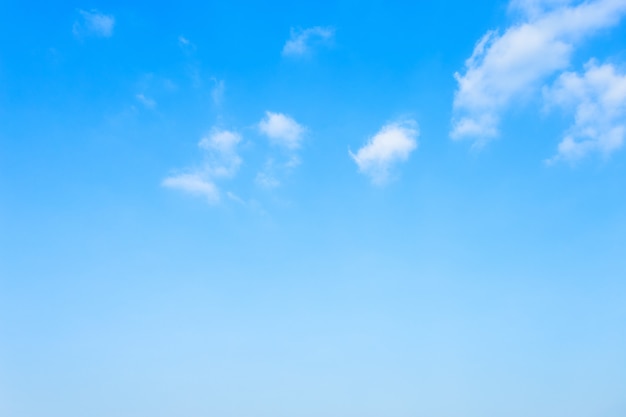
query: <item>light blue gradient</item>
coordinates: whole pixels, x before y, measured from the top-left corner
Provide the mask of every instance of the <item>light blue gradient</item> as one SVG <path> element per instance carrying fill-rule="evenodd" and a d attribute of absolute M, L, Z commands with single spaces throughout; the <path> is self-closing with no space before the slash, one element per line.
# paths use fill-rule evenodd
<path fill-rule="evenodd" d="M 559 112 L 544 113 L 538 98 L 516 105 L 501 122 L 501 137 L 479 149 L 449 139 L 455 79 L 478 40 L 488 29 L 508 26 L 507 2 L 422 1 L 222 2 L 22 2 L 5 0 L 0 9 L 0 416 L 9 417 L 625 417 L 626 411 L 626 151 L 618 151 L 606 158 L 593 155 L 576 164 L 545 165 L 572 120 Z M 166 174 L 201 162 L 197 142 L 214 127 L 238 131 L 245 141 L 239 152 L 243 162 L 237 176 L 219 183 L 244 201 L 224 199 L 218 205 L 160 186 Z M 416 119 L 420 129 L 419 147 L 385 187 L 372 186 L 348 156 L 387 123 L 404 118 Z M 257 187 L 253 178 L 272 150 L 255 127 L 267 110 L 289 114 L 308 129 L 300 154 L 301 163 L 273 191 Z M 591 56 L 625 66 L 626 23 L 596 36 L 575 53 L 575 71 Z M 334 39 L 301 58 L 280 55 L 291 28 L 333 27 Z M 116 18 L 112 37 L 76 36 L 71 31 L 81 12 L 95 9 Z M 225 82 L 221 103 L 212 98 L 216 80 Z M 154 109 L 143 106 L 137 93 L 156 101 Z M 182 35 L 192 46 L 180 45 Z"/>

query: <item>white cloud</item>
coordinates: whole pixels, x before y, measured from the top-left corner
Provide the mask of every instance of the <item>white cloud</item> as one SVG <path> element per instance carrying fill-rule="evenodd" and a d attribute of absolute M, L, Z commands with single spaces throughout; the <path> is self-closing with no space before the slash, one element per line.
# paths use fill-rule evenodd
<path fill-rule="evenodd" d="M 82 37 L 87 35 L 91 35 L 99 37 L 112 37 L 115 24 L 115 20 L 114 16 L 101 13 L 95 10 L 89 11 L 79 10 L 79 14 L 81 15 L 81 19 L 76 21 L 73 26 L 73 32 L 76 37 Z"/>
<path fill-rule="evenodd" d="M 591 152 L 599 152 L 605 156 L 622 147 L 626 133 L 626 74 L 620 74 L 612 64 L 599 65 L 593 60 L 586 64 L 585 71 L 582 75 L 571 72 L 563 73 L 551 88 L 544 89 L 544 96 L 549 106 L 557 106 L 575 111 L 575 121 L 559 145 L 557 155 L 547 162 L 554 162 L 561 160 L 576 161 Z"/>
<path fill-rule="evenodd" d="M 316 26 L 308 29 L 300 30 L 291 29 L 291 35 L 289 40 L 285 44 L 281 53 L 285 56 L 298 56 L 305 55 L 310 49 L 312 43 L 322 43 L 331 41 L 335 32 L 333 28 Z"/>
<path fill-rule="evenodd" d="M 391 169 L 398 163 L 408 160 L 409 156 L 418 146 L 417 140 L 419 133 L 417 123 L 412 120 L 403 122 L 391 123 L 386 125 L 361 148 L 355 154 L 350 151 L 350 155 L 358 166 L 360 172 L 370 177 L 371 181 L 375 184 L 380 185 L 384 185 L 389 179 Z"/>
<path fill-rule="evenodd" d="M 494 31 L 487 32 L 476 45 L 472 55 L 466 62 L 463 74 L 455 73 L 458 85 L 454 100 L 454 116 L 451 137 L 455 139 L 472 137 L 479 143 L 498 135 L 498 125 L 502 113 L 512 101 L 529 96 L 538 90 L 549 77 L 568 67 L 574 50 L 581 42 L 601 29 L 616 25 L 626 12 L 626 0 L 599 0 L 574 3 L 568 0 L 514 0 L 510 5 L 511 9 L 521 12 L 521 21 L 507 29 L 501 34 Z"/>
<path fill-rule="evenodd" d="M 283 147 L 290 150 L 295 150 L 300 147 L 306 129 L 292 118 L 282 113 L 275 113 L 267 111 L 266 113 L 266 117 L 260 121 L 258 126 L 261 133 L 267 136 L 273 144 Z"/>
<path fill-rule="evenodd" d="M 231 178 L 235 176 L 242 162 L 237 152 L 237 146 L 241 141 L 241 137 L 238 133 L 226 130 L 214 129 L 210 134 L 199 141 L 198 145 L 205 153 L 205 159 L 203 165 L 199 168 L 189 170 L 181 174 L 175 174 L 164 179 L 162 185 L 169 188 L 175 188 L 192 194 L 205 196 L 210 203 L 216 203 L 220 201 L 220 190 L 216 184 L 216 180 Z"/>

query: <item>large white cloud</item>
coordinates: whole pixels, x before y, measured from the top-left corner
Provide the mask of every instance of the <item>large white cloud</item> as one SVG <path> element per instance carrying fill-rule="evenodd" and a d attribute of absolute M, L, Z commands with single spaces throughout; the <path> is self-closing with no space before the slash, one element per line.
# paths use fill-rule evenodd
<path fill-rule="evenodd" d="M 605 156 L 622 147 L 626 133 L 626 74 L 618 72 L 616 68 L 610 64 L 598 65 L 593 59 L 585 67 L 585 72 L 581 75 L 571 72 L 563 73 L 552 87 L 544 89 L 544 96 L 548 105 L 562 107 L 566 109 L 573 109 L 575 113 L 574 123 L 558 146 L 558 154 L 550 162 L 562 160 L 576 161 L 591 152 L 599 152 Z"/>
<path fill-rule="evenodd" d="M 74 35 L 78 37 L 89 35 L 101 37 L 112 37 L 115 24 L 115 20 L 114 16 L 105 14 L 95 10 L 90 11 L 78 10 L 81 18 L 74 23 L 73 30 Z"/>
<path fill-rule="evenodd" d="M 241 141 L 241 136 L 236 132 L 225 130 L 214 129 L 210 134 L 199 141 L 198 145 L 204 152 L 204 162 L 199 168 L 189 169 L 181 173 L 173 174 L 162 181 L 162 186 L 181 190 L 191 194 L 205 196 L 210 204 L 220 202 L 220 190 L 216 183 L 219 179 L 232 178 L 236 174 L 242 162 L 237 152 L 237 146 Z"/>
<path fill-rule="evenodd" d="M 586 39 L 600 30 L 616 25 L 626 12 L 626 0 L 600 0 L 581 2 L 565 0 L 514 0 L 510 5 L 511 9 L 519 11 L 521 20 L 501 33 L 488 31 L 475 46 L 472 56 L 466 61 L 464 72 L 455 74 L 458 84 L 454 100 L 454 116 L 451 137 L 455 139 L 470 137 L 480 143 L 497 136 L 500 118 L 504 110 L 515 100 L 530 96 L 538 90 L 550 77 L 567 68 L 570 64 L 573 51 Z"/>
<path fill-rule="evenodd" d="M 291 29 L 291 35 L 289 40 L 285 44 L 281 53 L 286 56 L 298 56 L 305 55 L 310 49 L 312 44 L 327 42 L 331 40 L 334 36 L 334 29 L 329 27 L 323 27 L 317 26 L 302 30 Z"/>
<path fill-rule="evenodd" d="M 417 123 L 412 120 L 401 122 L 388 124 L 382 127 L 381 130 L 368 140 L 368 142 L 355 153 L 349 152 L 351 157 L 356 163 L 360 172 L 368 176 L 374 184 L 381 185 L 385 184 L 389 179 L 391 170 L 396 164 L 407 160 L 412 152 L 418 147 L 417 139 L 419 132 Z"/>

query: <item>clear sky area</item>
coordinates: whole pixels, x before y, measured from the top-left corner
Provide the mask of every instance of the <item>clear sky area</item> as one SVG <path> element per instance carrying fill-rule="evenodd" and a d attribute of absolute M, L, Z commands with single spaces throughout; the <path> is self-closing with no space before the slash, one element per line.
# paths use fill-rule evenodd
<path fill-rule="evenodd" d="M 626 417 L 626 0 L 370 1 L 190 1 L 162 2 L 103 0 L 34 1 L 3 0 L 0 5 L 0 417 Z"/>

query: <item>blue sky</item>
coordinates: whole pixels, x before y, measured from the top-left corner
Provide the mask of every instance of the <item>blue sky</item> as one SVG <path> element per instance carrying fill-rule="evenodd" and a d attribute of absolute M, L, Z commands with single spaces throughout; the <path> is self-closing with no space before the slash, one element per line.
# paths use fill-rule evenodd
<path fill-rule="evenodd" d="M 623 417 L 626 413 L 626 151 L 626 1 L 618 0 L 425 1 L 219 2 L 44 2 L 27 4 L 11 0 L 2 4 L 0 58 L 0 415 L 9 417 L 252 416 Z"/>

